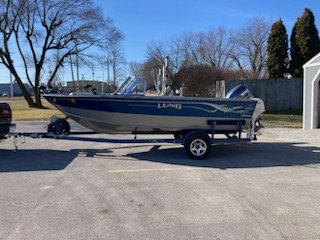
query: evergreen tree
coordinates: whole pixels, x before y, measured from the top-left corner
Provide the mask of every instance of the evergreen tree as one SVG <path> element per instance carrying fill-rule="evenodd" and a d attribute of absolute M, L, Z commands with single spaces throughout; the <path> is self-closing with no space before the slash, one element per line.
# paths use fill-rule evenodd
<path fill-rule="evenodd" d="M 284 73 L 286 73 L 286 67 L 284 63 L 285 60 L 288 56 L 288 38 L 286 29 L 281 19 L 280 19 L 272 25 L 271 32 L 269 35 L 268 42 L 268 57 L 267 64 L 269 75 L 272 78 L 279 78 L 283 77 Z"/>
<path fill-rule="evenodd" d="M 317 54 L 320 50 L 320 42 L 318 32 L 314 22 L 315 21 L 314 16 L 310 9 L 305 9 L 305 10 L 302 16 L 298 18 L 292 33 L 291 40 L 291 47 L 292 69 L 292 74 L 298 77 L 302 77 L 302 65 L 308 61 Z"/>
<path fill-rule="evenodd" d="M 299 72 L 300 67 L 302 64 L 300 60 L 299 53 L 299 48 L 297 44 L 296 38 L 297 32 L 297 26 L 300 19 L 301 18 L 298 18 L 292 30 L 291 36 L 290 39 L 290 47 L 291 45 L 290 52 L 291 57 L 290 66 L 290 73 L 294 76 L 296 76 Z"/>

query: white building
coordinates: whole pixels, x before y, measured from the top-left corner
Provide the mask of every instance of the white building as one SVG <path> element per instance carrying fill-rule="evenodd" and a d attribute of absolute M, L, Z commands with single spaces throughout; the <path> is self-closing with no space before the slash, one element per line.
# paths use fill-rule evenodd
<path fill-rule="evenodd" d="M 309 130 L 314 129 L 320 127 L 320 109 L 319 111 L 320 105 L 320 84 L 319 86 L 320 80 L 320 53 L 319 53 L 309 61 L 305 64 L 303 66 L 304 71 L 303 76 L 303 130 Z"/>

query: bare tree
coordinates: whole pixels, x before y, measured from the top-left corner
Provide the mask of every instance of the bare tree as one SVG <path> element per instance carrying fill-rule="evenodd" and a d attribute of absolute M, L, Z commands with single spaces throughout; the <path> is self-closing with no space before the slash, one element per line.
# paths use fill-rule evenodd
<path fill-rule="evenodd" d="M 213 97 L 215 92 L 215 84 L 216 80 L 220 80 L 222 78 L 221 71 L 220 71 L 213 67 L 208 65 L 191 65 L 193 66 L 182 67 L 178 73 L 175 76 L 173 80 L 173 84 L 175 88 L 179 88 L 183 86 L 184 88 L 183 92 L 185 96 L 194 96 Z"/>
<path fill-rule="evenodd" d="M 213 29 L 207 33 L 198 34 L 198 51 L 201 57 L 201 63 L 214 67 L 218 70 L 229 70 L 232 66 L 232 54 L 235 48 L 235 44 L 233 40 L 232 32 L 228 32 L 222 27 L 218 27 L 220 28 Z"/>
<path fill-rule="evenodd" d="M 198 47 L 201 43 L 201 33 L 197 33 L 197 34 L 190 32 L 185 32 L 180 38 L 182 51 L 183 55 L 181 57 L 181 66 L 179 67 L 185 66 L 200 65 L 202 64 L 201 60 L 201 56 L 199 51 L 199 47 Z"/>
<path fill-rule="evenodd" d="M 233 54 L 233 57 L 236 64 L 245 74 L 249 78 L 257 79 L 266 77 L 267 71 L 266 72 L 267 49 L 267 45 L 268 35 L 270 31 L 271 26 L 262 18 L 254 18 L 238 32 L 234 40 L 237 47 Z"/>
<path fill-rule="evenodd" d="M 168 47 L 167 42 L 162 41 L 164 42 L 158 41 L 160 42 L 152 42 L 152 43 L 148 45 L 147 50 L 147 54 L 146 52 L 147 57 L 147 61 L 153 62 L 154 67 L 160 68 L 164 65 L 166 56 L 168 56 L 169 52 L 169 48 Z"/>
<path fill-rule="evenodd" d="M 112 42 L 121 40 L 122 34 L 113 26 L 111 18 L 104 18 L 101 10 L 95 6 L 91 0 L 9 0 L 0 2 L 0 56 L 1 62 L 13 75 L 17 81 L 30 107 L 42 107 L 39 87 L 41 83 L 42 71 L 49 62 L 53 68 L 49 77 L 48 84 L 52 82 L 59 70 L 69 56 L 84 54 L 91 48 L 105 46 Z M 23 85 L 23 73 L 19 72 L 16 67 L 16 62 L 22 62 L 24 66 L 24 75 L 27 80 L 34 90 L 35 98 L 35 102 Z M 13 55 L 15 48 L 18 53 Z M 53 64 L 52 58 L 55 59 Z"/>
<path fill-rule="evenodd" d="M 208 32 L 200 32 L 198 33 L 186 32 L 178 36 L 166 41 L 153 42 L 149 45 L 147 50 L 148 62 L 153 62 L 156 68 L 160 68 L 163 66 L 165 57 L 170 56 L 170 75 L 172 76 L 178 72 L 183 67 L 187 67 L 197 65 L 203 65 L 210 66 L 219 70 L 229 70 L 233 65 L 233 55 L 235 47 L 235 43 L 231 32 L 227 32 L 223 27 L 219 27 Z"/>
<path fill-rule="evenodd" d="M 192 65 L 195 61 L 195 56 L 196 52 L 195 41 L 195 35 L 191 33 L 184 33 L 184 34 L 173 38 L 169 40 L 163 41 L 153 42 L 148 45 L 147 52 L 147 59 L 144 65 L 144 74 L 148 73 L 147 75 L 151 76 L 152 75 L 155 80 L 159 70 L 164 66 L 166 57 L 169 56 L 169 68 L 167 73 L 170 79 L 180 70 L 182 66 L 187 66 Z"/>
<path fill-rule="evenodd" d="M 116 86 L 120 79 L 121 79 L 124 77 L 125 73 L 124 67 L 126 63 L 126 59 L 125 59 L 122 47 L 120 45 L 116 44 L 115 46 L 111 47 L 110 55 L 110 62 L 112 71 L 113 81 L 113 85 Z"/>
<path fill-rule="evenodd" d="M 159 73 L 159 68 L 160 70 L 164 66 L 166 57 L 169 56 L 169 47 L 168 42 L 153 42 L 148 46 L 147 51 L 147 60 L 143 63 L 142 70 L 142 76 L 147 79 L 148 84 L 148 88 L 149 87 L 155 83 L 157 78 L 157 74 Z M 172 79 L 175 69 L 173 64 L 169 65 L 169 69 L 167 69 L 168 79 Z M 171 59 L 170 57 L 170 61 L 171 63 Z"/>
<path fill-rule="evenodd" d="M 137 76 L 142 76 L 143 67 L 143 63 L 141 63 L 134 61 L 132 61 L 128 63 L 129 73 L 130 75 Z"/>
<path fill-rule="evenodd" d="M 136 62 L 129 62 L 128 66 L 129 68 L 129 73 L 130 75 L 142 77 L 146 79 L 147 81 L 147 88 L 150 89 L 155 87 L 155 84 L 157 79 L 157 75 L 159 71 L 159 69 L 158 64 L 153 61 L 152 59 L 148 59 L 148 60 L 142 63 Z"/>

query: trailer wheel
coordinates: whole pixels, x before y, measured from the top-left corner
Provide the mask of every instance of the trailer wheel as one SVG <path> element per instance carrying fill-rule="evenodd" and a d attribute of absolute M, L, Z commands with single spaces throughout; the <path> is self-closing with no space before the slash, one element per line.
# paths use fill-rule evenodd
<path fill-rule="evenodd" d="M 187 135 L 184 145 L 185 150 L 188 156 L 192 159 L 200 160 L 201 159 L 205 159 L 211 152 L 211 141 L 208 135 L 204 133 L 195 133 L 188 136 Z"/>

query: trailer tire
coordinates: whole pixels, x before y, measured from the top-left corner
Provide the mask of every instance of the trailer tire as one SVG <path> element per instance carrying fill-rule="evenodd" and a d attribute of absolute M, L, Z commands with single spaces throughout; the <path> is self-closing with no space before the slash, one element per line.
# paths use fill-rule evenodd
<path fill-rule="evenodd" d="M 212 147 L 211 146 L 211 141 L 208 135 L 204 133 L 199 132 L 190 135 L 186 137 L 184 145 L 185 150 L 188 156 L 192 159 L 200 160 L 203 159 L 207 158 L 211 152 Z"/>

